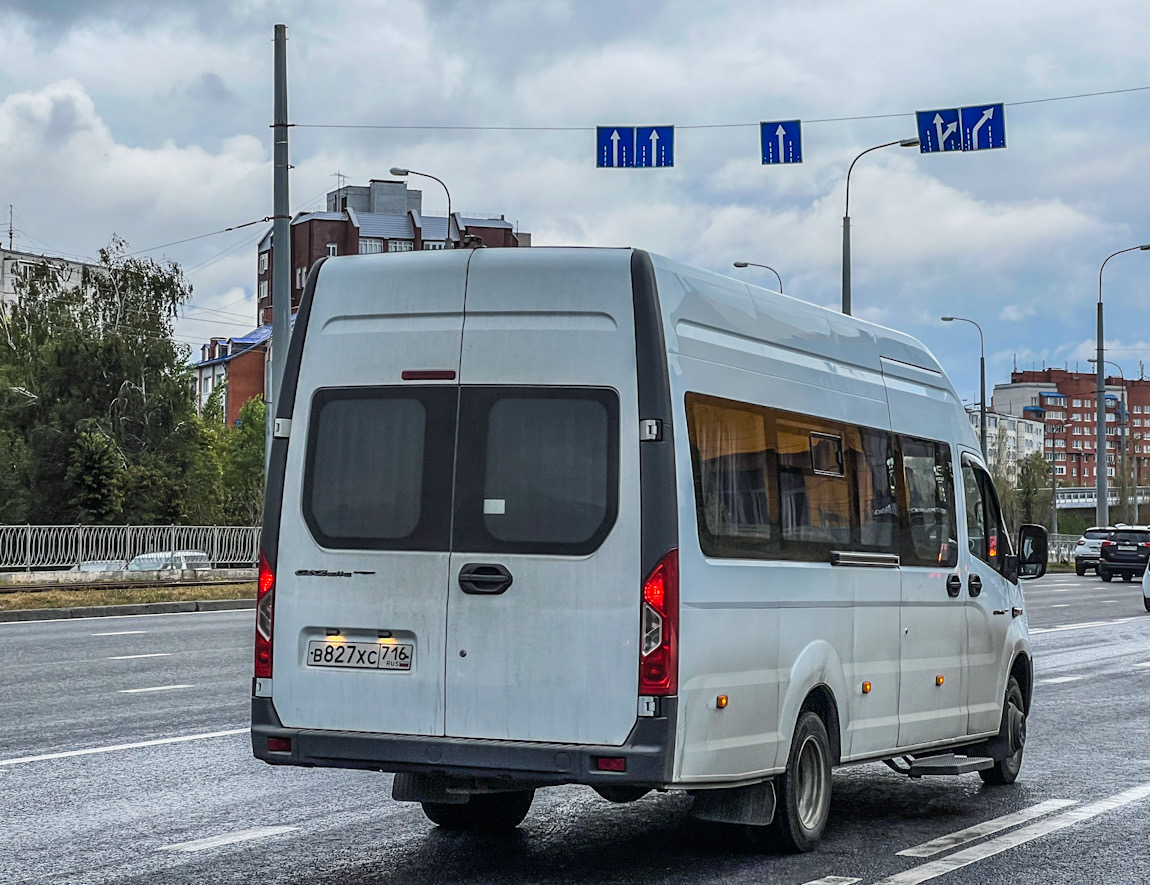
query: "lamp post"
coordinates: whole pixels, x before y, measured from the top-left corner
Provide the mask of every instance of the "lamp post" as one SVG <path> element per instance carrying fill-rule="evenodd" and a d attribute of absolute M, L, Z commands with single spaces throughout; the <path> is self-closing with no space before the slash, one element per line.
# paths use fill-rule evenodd
<path fill-rule="evenodd" d="M 766 269 L 774 273 L 779 283 L 779 293 L 783 294 L 783 285 L 780 274 L 773 267 L 763 264 L 753 262 L 739 261 L 735 261 L 734 266 L 738 268 L 745 268 L 749 266 L 757 267 Z"/>
<path fill-rule="evenodd" d="M 426 173 L 399 167 L 392 167 L 389 174 L 401 177 L 412 175 L 429 178 L 436 181 L 444 188 L 447 198 L 447 217 L 444 246 L 445 249 L 452 249 L 453 245 L 450 235 L 450 227 L 452 214 L 451 209 L 451 198 L 449 190 L 444 182 L 436 176 Z"/>
<path fill-rule="evenodd" d="M 1102 286 L 1104 268 L 1109 261 L 1118 255 L 1137 250 L 1150 251 L 1150 243 L 1119 250 L 1108 256 L 1100 265 L 1097 311 L 1096 404 L 1097 426 L 1096 430 L 1096 488 L 1097 498 L 1096 517 L 1099 526 L 1109 525 L 1108 491 L 1105 434 L 1105 373 Z M 1097 470 L 1098 462 L 1102 465 L 1101 472 Z"/>
<path fill-rule="evenodd" d="M 971 319 L 954 316 L 944 316 L 940 318 L 944 322 L 962 321 L 975 326 L 979 333 L 980 339 L 980 433 L 982 453 L 988 467 L 990 466 L 989 462 L 987 440 L 986 399 L 985 357 L 983 331 L 978 323 Z"/>
<path fill-rule="evenodd" d="M 851 277 L 850 244 L 849 188 L 850 174 L 855 164 L 864 155 L 872 151 L 893 146 L 910 147 L 916 147 L 920 145 L 920 141 L 917 137 L 889 142 L 866 149 L 856 156 L 848 168 L 846 179 L 846 195 L 843 225 L 843 257 L 842 280 L 842 314 L 851 315 Z"/>

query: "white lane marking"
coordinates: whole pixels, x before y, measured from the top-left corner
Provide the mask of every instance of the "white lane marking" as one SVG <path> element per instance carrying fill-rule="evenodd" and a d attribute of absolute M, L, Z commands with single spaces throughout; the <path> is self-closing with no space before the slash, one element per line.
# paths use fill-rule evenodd
<path fill-rule="evenodd" d="M 92 636 L 110 636 L 133 635 L 145 634 L 148 631 L 138 630 L 133 630 L 129 631 L 116 631 L 95 633 L 89 634 Z"/>
<path fill-rule="evenodd" d="M 193 684 L 176 684 L 164 686 L 141 688 L 120 690 L 116 693 L 142 693 L 164 691 L 175 690 L 193 687 Z"/>
<path fill-rule="evenodd" d="M 1099 621 L 1094 621 L 1048 628 L 1034 628 L 1029 630 L 1029 634 L 1033 635 L 1067 631 L 1105 626 L 1111 626 L 1135 620 L 1141 620 L 1141 616 Z"/>
<path fill-rule="evenodd" d="M 107 660 L 124 660 L 170 656 L 172 653 L 149 653 L 147 654 L 140 654 L 108 657 Z"/>
<path fill-rule="evenodd" d="M 1059 608 L 1070 607 L 1070 604 L 1054 604 L 1050 607 L 1053 608 Z"/>
<path fill-rule="evenodd" d="M 917 885 L 1049 834 L 1121 807 L 1150 797 L 1150 783 L 1145 783 L 1108 798 L 1076 808 L 1049 819 L 1032 824 L 983 843 L 959 851 L 947 857 L 921 865 L 882 880 L 876 885 Z"/>
<path fill-rule="evenodd" d="M 1045 685 L 1060 684 L 1075 682 L 1080 680 L 1084 677 L 1078 676 L 1062 676 L 1037 680 L 1038 684 L 1047 684 Z"/>
<path fill-rule="evenodd" d="M 10 766 L 57 759 L 112 752 L 216 738 L 250 733 L 250 728 L 244 728 L 150 740 L 145 741 L 53 753 L 0 760 L 0 766 Z"/>
<path fill-rule="evenodd" d="M 1077 800 L 1053 799 L 1020 810 L 943 836 L 896 853 L 901 856 L 920 857 L 929 857 L 944 851 L 1014 826 L 1063 808 L 1077 804 Z"/>
<path fill-rule="evenodd" d="M 228 834 L 164 846 L 156 850 L 167 851 L 195 852 L 245 841 L 277 835 L 297 830 L 295 826 L 274 826 L 270 827 L 259 827 Z"/>
<path fill-rule="evenodd" d="M 859 878 L 835 876 L 827 876 L 822 878 L 804 883 L 802 885 L 852 885 L 861 881 Z"/>
<path fill-rule="evenodd" d="M 1146 661 L 1148 662 L 1143 662 L 1135 664 L 1135 667 L 1140 668 L 1150 668 L 1150 661 Z"/>

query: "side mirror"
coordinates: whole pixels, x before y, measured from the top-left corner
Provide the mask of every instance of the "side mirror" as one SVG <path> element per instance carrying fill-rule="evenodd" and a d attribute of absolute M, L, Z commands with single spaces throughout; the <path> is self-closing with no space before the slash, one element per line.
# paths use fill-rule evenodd
<path fill-rule="evenodd" d="M 1019 531 L 1018 555 L 1019 563 L 1019 577 L 1026 579 L 1036 579 L 1046 574 L 1048 559 L 1048 536 L 1047 531 L 1042 525 L 1024 524 Z"/>

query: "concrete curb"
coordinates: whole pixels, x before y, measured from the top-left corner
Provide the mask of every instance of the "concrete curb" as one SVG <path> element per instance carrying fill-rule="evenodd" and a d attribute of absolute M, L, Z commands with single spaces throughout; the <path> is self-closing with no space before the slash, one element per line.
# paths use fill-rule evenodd
<path fill-rule="evenodd" d="M 99 606 L 0 611 L 0 622 L 16 622 L 63 619 L 109 617 L 113 616 L 220 611 L 254 609 L 256 599 L 236 599 L 230 600 L 185 601 Z"/>

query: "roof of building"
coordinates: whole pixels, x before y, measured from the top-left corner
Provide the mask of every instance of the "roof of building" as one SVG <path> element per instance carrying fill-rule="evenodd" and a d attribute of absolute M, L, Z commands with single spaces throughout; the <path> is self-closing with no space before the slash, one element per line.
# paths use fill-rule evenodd
<path fill-rule="evenodd" d="M 410 217 L 406 214 L 401 216 L 372 213 L 355 213 L 359 223 L 360 237 L 414 239 L 414 232 Z"/>
<path fill-rule="evenodd" d="M 268 342 L 272 334 L 273 323 L 266 323 L 241 336 L 233 336 L 227 339 L 229 346 L 229 354 L 213 359 L 200 361 L 193 364 L 193 368 L 200 368 L 225 363 L 237 356 Z M 294 330 L 296 315 L 294 312 L 291 316 L 291 326 Z M 238 351 L 233 350 L 236 345 L 242 348 Z"/>

